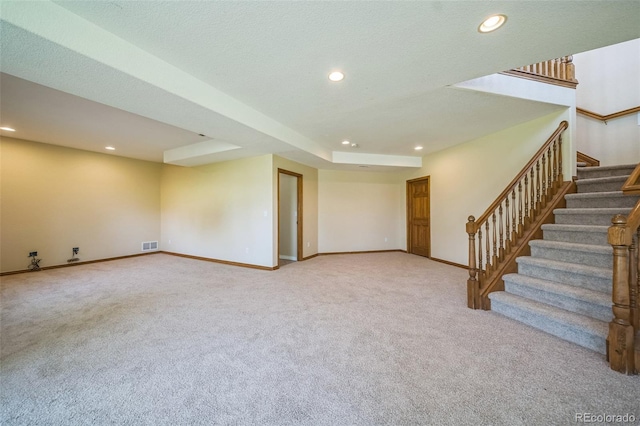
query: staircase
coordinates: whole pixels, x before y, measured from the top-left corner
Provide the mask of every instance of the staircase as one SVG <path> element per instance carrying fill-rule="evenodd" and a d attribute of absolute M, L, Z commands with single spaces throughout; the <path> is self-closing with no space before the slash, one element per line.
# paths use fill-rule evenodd
<path fill-rule="evenodd" d="M 491 310 L 605 355 L 609 323 L 612 319 L 612 248 L 607 241 L 607 233 L 613 216 L 617 214 L 627 215 L 640 197 L 625 195 L 619 190 L 637 165 L 629 165 L 602 167 L 578 167 L 577 193 L 565 195 L 566 208 L 554 210 L 555 223 L 542 225 L 543 239 L 530 241 L 531 256 L 517 257 L 518 273 L 503 275 L 505 291 L 490 292 Z"/>

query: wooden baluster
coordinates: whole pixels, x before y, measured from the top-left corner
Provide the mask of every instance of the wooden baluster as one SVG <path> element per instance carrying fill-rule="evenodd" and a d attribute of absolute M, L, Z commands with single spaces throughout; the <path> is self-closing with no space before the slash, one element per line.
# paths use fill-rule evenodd
<path fill-rule="evenodd" d="M 522 182 L 521 180 L 518 184 L 518 238 L 522 235 L 523 231 L 523 205 L 522 186 Z M 526 175 L 525 178 L 526 180 Z"/>
<path fill-rule="evenodd" d="M 478 229 L 477 233 L 478 237 L 478 269 L 479 273 L 478 275 L 478 279 L 481 285 L 482 283 L 483 259 L 482 237 L 482 227 L 478 225 L 477 229 Z"/>
<path fill-rule="evenodd" d="M 491 260 L 490 249 L 489 226 L 489 222 L 488 219 L 485 223 L 486 249 L 486 276 L 490 276 L 489 275 L 491 271 Z"/>
<path fill-rule="evenodd" d="M 627 225 L 625 215 L 616 215 L 612 220 L 612 225 L 608 231 L 608 241 L 613 247 L 613 285 L 612 298 L 613 304 L 612 309 L 614 318 L 609 325 L 609 332 L 607 342 L 607 354 L 611 369 L 622 373 L 631 374 L 635 373 L 634 329 L 631 323 L 630 297 L 629 290 L 629 247 L 631 243 L 631 233 Z"/>
<path fill-rule="evenodd" d="M 528 226 L 529 220 L 529 201 L 528 180 L 528 174 L 525 174 L 524 181 L 524 198 L 525 196 L 524 205 L 524 215 L 523 230 L 526 230 Z"/>
<path fill-rule="evenodd" d="M 536 162 L 536 167 L 535 165 L 536 173 L 536 191 L 535 189 L 536 197 L 536 205 L 534 218 L 540 212 L 541 208 L 541 185 L 540 166 L 540 162 L 539 158 Z M 533 168 L 532 170 L 532 178 L 533 176 Z"/>
<path fill-rule="evenodd" d="M 550 77 L 555 78 L 556 78 L 556 62 L 553 58 L 551 61 L 550 59 Z"/>
<path fill-rule="evenodd" d="M 492 245 L 493 251 L 492 264 L 493 266 L 497 266 L 498 255 L 496 254 L 498 253 L 497 248 L 497 238 L 496 219 L 496 215 L 495 210 L 492 215 L 492 219 L 493 239 L 493 247 Z"/>
<path fill-rule="evenodd" d="M 562 135 L 561 133 L 558 137 L 558 181 L 561 185 L 563 181 L 562 158 Z"/>
<path fill-rule="evenodd" d="M 554 159 L 553 164 L 553 175 L 554 185 L 557 189 L 561 184 L 562 183 L 558 181 L 558 157 L 557 144 L 557 140 L 556 138 L 553 142 Z"/>
<path fill-rule="evenodd" d="M 541 205 L 543 208 L 546 204 L 547 198 L 547 189 L 546 180 L 547 176 L 546 169 L 546 153 L 543 152 L 542 157 L 542 161 L 541 184 Z"/>
<path fill-rule="evenodd" d="M 531 222 L 535 216 L 537 207 L 536 206 L 536 199 L 535 182 L 535 178 L 534 169 L 532 166 L 530 173 L 530 208 L 529 210 Z"/>
<path fill-rule="evenodd" d="M 551 145 L 549 145 L 547 153 L 547 186 L 549 194 L 548 199 L 551 200 L 555 194 L 555 187 L 553 186 L 552 173 L 552 154 Z"/>
<path fill-rule="evenodd" d="M 511 225 L 510 221 L 511 217 L 510 208 L 509 195 L 507 194 L 505 201 L 505 231 L 506 229 L 505 238 L 505 250 L 507 254 L 510 253 L 511 245 Z"/>
<path fill-rule="evenodd" d="M 498 257 L 500 261 L 501 262 L 504 258 L 504 237 L 503 214 L 503 210 L 502 203 L 501 201 L 499 208 L 499 244 Z"/>
<path fill-rule="evenodd" d="M 469 277 L 467 281 L 467 285 L 468 307 L 474 309 L 480 309 L 480 287 L 476 277 L 477 271 L 476 267 L 475 238 L 476 229 L 475 228 L 475 216 L 469 216 L 466 226 L 466 231 L 469 236 Z"/>
<path fill-rule="evenodd" d="M 512 243 L 515 244 L 517 237 L 518 229 L 517 231 L 516 212 L 516 197 L 515 186 L 512 192 L 512 234 L 511 232 L 512 239 Z"/>

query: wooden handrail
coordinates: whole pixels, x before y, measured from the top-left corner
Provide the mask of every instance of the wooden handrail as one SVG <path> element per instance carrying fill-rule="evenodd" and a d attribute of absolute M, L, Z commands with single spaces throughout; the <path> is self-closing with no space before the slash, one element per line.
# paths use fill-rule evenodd
<path fill-rule="evenodd" d="M 506 195 L 511 192 L 514 185 L 519 182 L 540 157 L 544 151 L 548 150 L 548 145 L 559 136 L 562 132 L 568 128 L 568 122 L 563 120 L 554 132 L 534 155 L 528 163 L 523 168 L 520 172 L 507 186 L 491 205 L 487 209 L 475 222 L 480 223 L 484 222 L 495 210 L 498 206 L 501 200 L 503 200 Z M 562 172 L 560 168 L 560 180 L 562 180 Z"/>
<path fill-rule="evenodd" d="M 640 163 L 634 170 L 629 177 L 622 186 L 622 190 L 625 195 L 640 195 Z"/>
<path fill-rule="evenodd" d="M 577 162 L 587 163 L 587 166 L 598 166 L 600 165 L 600 161 L 583 153 L 577 150 L 576 154 L 576 158 Z"/>
<path fill-rule="evenodd" d="M 568 122 L 562 121 L 554 132 L 530 160 L 478 220 L 470 215 L 465 229 L 469 236 L 469 278 L 467 282 L 468 306 L 474 309 L 490 309 L 488 293 L 502 289 L 502 275 L 513 271 L 517 266 L 515 260 L 516 256 L 525 254 L 528 241 L 536 237 L 542 224 L 553 220 L 552 209 L 564 202 L 563 194 L 576 190 L 574 186 L 564 182 L 562 171 L 562 132 L 568 128 Z"/>
<path fill-rule="evenodd" d="M 606 115 L 602 115 L 582 108 L 577 107 L 576 112 L 585 116 L 605 122 L 605 123 L 610 120 L 632 114 L 640 112 L 640 106 L 635 107 L 620 111 L 610 114 Z"/>
<path fill-rule="evenodd" d="M 638 247 L 640 240 L 640 199 L 632 209 L 628 216 L 616 215 L 612 220 L 612 225 L 608 231 L 608 241 L 613 247 L 612 307 L 613 319 L 609 325 L 609 332 L 607 342 L 607 356 L 612 370 L 628 374 L 640 374 L 640 251 Z M 640 175 L 640 164 L 638 164 L 632 174 L 636 180 L 630 178 L 627 182 L 637 180 Z"/>

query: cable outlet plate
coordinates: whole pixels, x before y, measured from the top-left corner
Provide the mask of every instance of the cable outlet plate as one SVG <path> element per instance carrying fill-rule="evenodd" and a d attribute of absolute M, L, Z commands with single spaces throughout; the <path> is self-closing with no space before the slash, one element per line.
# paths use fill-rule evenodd
<path fill-rule="evenodd" d="M 37 251 L 33 251 L 31 252 L 30 252 L 28 257 L 34 257 L 38 255 L 38 252 Z"/>

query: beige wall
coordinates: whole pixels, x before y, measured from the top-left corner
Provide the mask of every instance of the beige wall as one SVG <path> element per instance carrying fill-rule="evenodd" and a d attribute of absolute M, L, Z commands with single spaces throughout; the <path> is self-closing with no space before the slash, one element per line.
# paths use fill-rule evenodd
<path fill-rule="evenodd" d="M 273 206 L 277 205 L 277 176 L 279 168 L 292 172 L 303 175 L 303 193 L 302 197 L 303 217 L 303 257 L 308 257 L 318 253 L 318 170 L 314 168 L 274 155 L 273 156 L 273 168 L 272 172 L 273 192 Z M 273 237 L 274 245 L 272 250 L 273 256 L 273 265 L 278 265 L 278 259 L 277 236 L 278 235 L 277 216 L 273 221 Z"/>
<path fill-rule="evenodd" d="M 640 38 L 623 43 L 574 55 L 574 63 L 576 67 L 576 76 L 579 82 L 576 91 L 578 107 L 604 115 L 635 107 L 640 106 Z M 577 149 L 586 154 L 599 159 L 602 166 L 635 163 L 640 162 L 640 113 L 621 118 L 610 120 L 607 124 L 578 114 L 577 123 Z"/>
<path fill-rule="evenodd" d="M 25 270 L 30 261 L 27 256 L 30 251 L 38 251 L 41 266 L 65 265 L 72 256 L 72 247 L 80 247 L 79 258 L 85 261 L 140 253 L 142 241 L 156 241 L 160 239 L 160 164 L 109 155 L 2 137 L 0 144 L 1 178 L 1 272 Z"/>
<path fill-rule="evenodd" d="M 190 168 L 164 164 L 162 171 L 161 204 L 162 215 L 161 220 L 162 235 L 161 250 L 221 260 L 269 267 L 273 266 L 273 214 L 272 155 L 255 157 Z"/>
<path fill-rule="evenodd" d="M 423 158 L 423 167 L 419 170 L 406 173 L 403 177 L 404 181 L 418 177 L 430 176 L 431 200 L 431 256 L 465 265 L 468 261 L 468 236 L 465 232 L 465 224 L 469 215 L 480 216 L 555 130 L 561 121 L 566 120 L 571 111 L 560 112 L 463 144 L 428 155 Z M 405 205 L 406 195 L 403 191 L 400 204 Z M 401 218 L 404 230 L 406 218 L 403 214 Z M 564 147 L 565 152 L 570 147 Z"/>
<path fill-rule="evenodd" d="M 320 253 L 335 252 L 381 250 L 400 249 L 406 246 L 404 240 L 406 233 L 403 229 L 405 209 L 403 198 L 404 182 L 397 173 L 380 173 L 319 170 L 318 206 L 319 248 Z"/>

